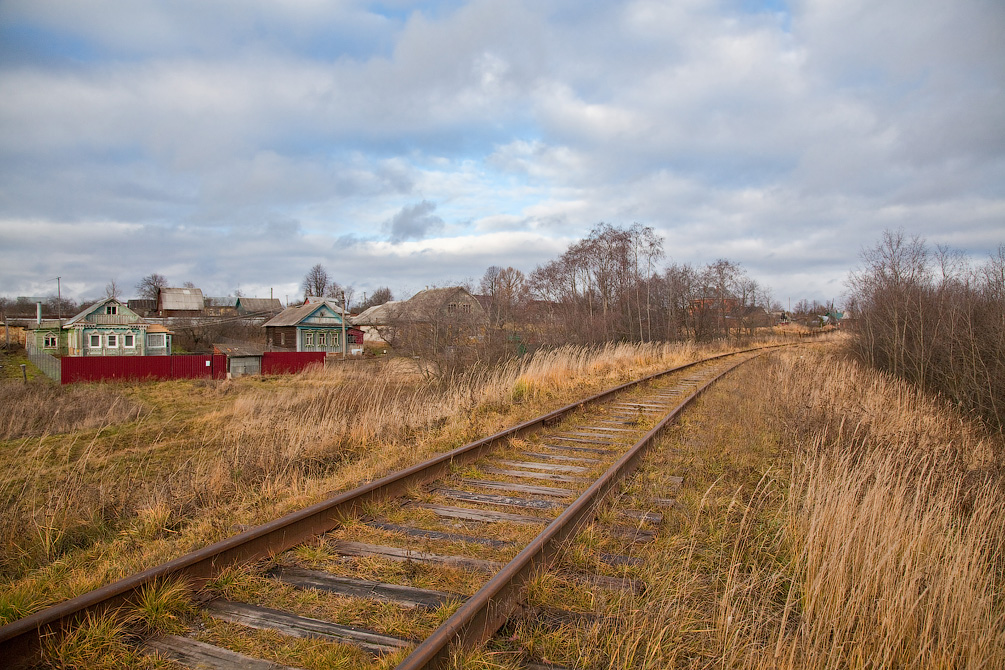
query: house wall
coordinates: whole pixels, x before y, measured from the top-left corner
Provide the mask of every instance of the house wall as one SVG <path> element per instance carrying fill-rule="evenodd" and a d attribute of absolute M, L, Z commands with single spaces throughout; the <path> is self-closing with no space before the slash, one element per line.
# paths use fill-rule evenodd
<path fill-rule="evenodd" d="M 295 326 L 271 326 L 266 328 L 267 345 L 271 348 L 276 349 L 300 350 L 297 347 L 297 330 Z"/>
<path fill-rule="evenodd" d="M 311 352 L 341 353 L 342 349 L 342 327 L 321 327 L 315 326 L 298 327 L 298 351 Z"/>
<path fill-rule="evenodd" d="M 74 329 L 73 333 L 77 336 L 67 349 L 70 356 L 141 356 L 146 355 L 146 343 L 145 330 L 138 328 L 114 328 L 105 326 Z M 93 336 L 97 336 L 97 346 L 93 346 L 94 342 Z M 132 346 L 127 346 L 127 342 L 131 338 Z"/>

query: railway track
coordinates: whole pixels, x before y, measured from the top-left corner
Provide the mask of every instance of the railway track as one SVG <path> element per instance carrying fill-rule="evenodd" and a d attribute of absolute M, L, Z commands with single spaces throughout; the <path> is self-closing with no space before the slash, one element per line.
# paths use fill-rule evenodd
<path fill-rule="evenodd" d="M 166 635 L 143 641 L 141 650 L 169 658 L 184 666 L 222 668 L 280 668 L 285 666 L 212 644 L 218 638 L 242 634 L 254 648 L 256 630 L 293 638 L 314 638 L 339 643 L 344 663 L 393 654 L 401 670 L 446 667 L 453 649 L 473 647 L 490 639 L 515 614 L 529 611 L 567 623 L 576 615 L 556 609 L 527 608 L 526 589 L 547 574 L 596 598 L 645 588 L 630 576 L 637 561 L 630 547 L 653 538 L 671 498 L 630 499 L 596 517 L 600 504 L 636 470 L 653 439 L 702 391 L 733 368 L 765 352 L 765 348 L 717 356 L 631 382 L 475 442 L 0 628 L 0 658 L 27 666 L 38 660 L 43 638 L 64 634 L 87 616 L 135 603 L 143 589 L 170 580 L 184 581 L 203 596 L 200 637 Z M 244 588 L 227 588 L 228 567 L 254 563 L 262 569 Z M 588 524 L 594 541 L 570 560 L 567 548 Z M 555 667 L 527 662 L 525 668 Z"/>

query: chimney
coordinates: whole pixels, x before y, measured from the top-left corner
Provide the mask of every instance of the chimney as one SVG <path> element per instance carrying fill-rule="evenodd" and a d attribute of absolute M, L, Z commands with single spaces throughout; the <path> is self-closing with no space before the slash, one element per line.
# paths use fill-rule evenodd
<path fill-rule="evenodd" d="M 42 303 L 37 301 L 36 306 L 36 315 L 37 325 L 41 326 L 42 314 Z"/>

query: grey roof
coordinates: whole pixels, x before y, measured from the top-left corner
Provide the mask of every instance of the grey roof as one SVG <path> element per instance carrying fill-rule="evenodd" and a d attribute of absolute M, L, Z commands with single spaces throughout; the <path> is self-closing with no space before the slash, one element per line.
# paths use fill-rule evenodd
<path fill-rule="evenodd" d="M 342 314 L 341 307 L 326 300 L 320 302 L 290 306 L 264 324 L 267 327 L 292 326 L 297 325 L 312 314 L 323 304 L 334 310 L 338 314 Z"/>
<path fill-rule="evenodd" d="M 116 298 L 112 297 L 108 297 L 86 307 L 76 315 L 71 318 L 66 322 L 64 327 L 69 326 L 83 320 L 86 316 L 99 307 L 109 303 L 115 303 L 124 308 L 128 309 L 124 303 Z"/>
<path fill-rule="evenodd" d="M 195 288 L 163 288 L 159 290 L 158 299 L 158 310 L 201 311 L 204 309 L 204 298 L 201 289 Z"/>
<path fill-rule="evenodd" d="M 478 301 L 462 286 L 428 289 L 421 291 L 405 302 L 401 310 L 400 318 L 412 321 L 423 321 L 438 316 L 450 302 L 462 298 L 468 298 L 477 311 L 472 316 L 484 315 L 484 311 Z"/>
<path fill-rule="evenodd" d="M 268 312 L 280 313 L 283 309 L 282 303 L 279 299 L 271 298 L 255 298 L 241 297 L 237 299 L 236 306 L 241 313 Z"/>
<path fill-rule="evenodd" d="M 395 317 L 397 311 L 403 303 L 402 301 L 389 301 L 380 305 L 372 306 L 350 320 L 353 324 L 369 326 L 387 325 L 391 319 Z"/>
<path fill-rule="evenodd" d="M 213 343 L 214 351 L 218 351 L 222 354 L 232 357 L 263 356 L 264 349 L 256 346 L 243 343 L 239 344 L 223 343 Z"/>

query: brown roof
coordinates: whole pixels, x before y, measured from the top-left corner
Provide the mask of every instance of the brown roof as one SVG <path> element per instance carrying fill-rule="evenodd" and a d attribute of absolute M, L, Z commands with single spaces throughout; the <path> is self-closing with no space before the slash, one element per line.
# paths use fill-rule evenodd
<path fill-rule="evenodd" d="M 288 307 L 263 325 L 267 327 L 293 326 L 298 324 L 312 314 L 324 303 L 338 314 L 342 314 L 342 308 L 333 302 L 324 301 L 319 303 L 295 305 Z"/>

